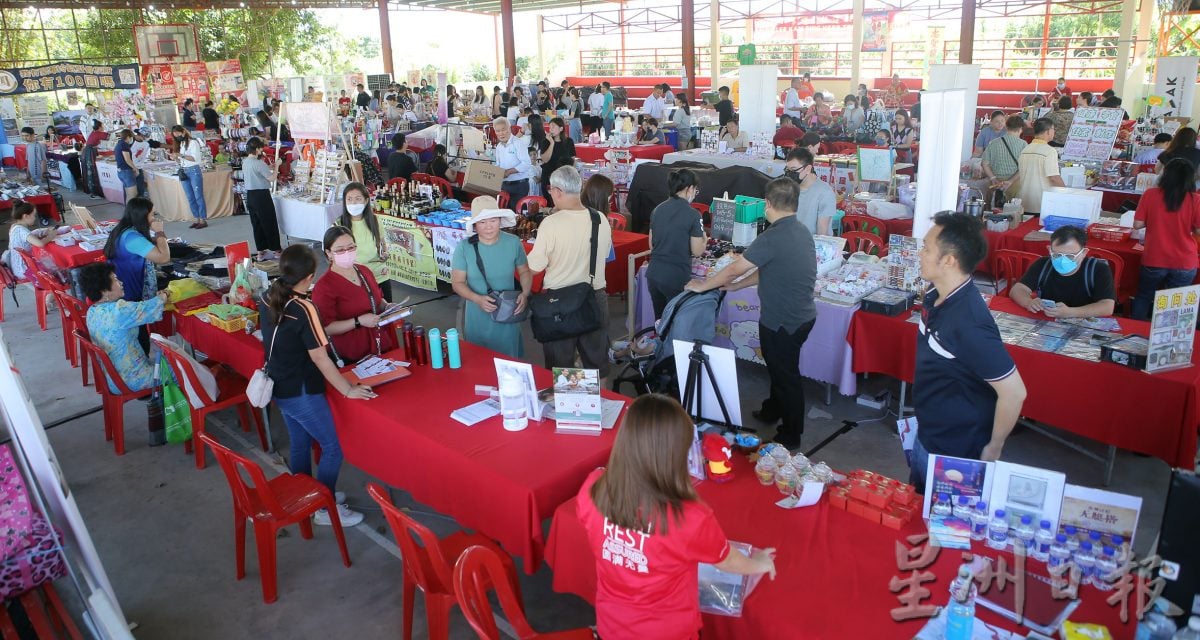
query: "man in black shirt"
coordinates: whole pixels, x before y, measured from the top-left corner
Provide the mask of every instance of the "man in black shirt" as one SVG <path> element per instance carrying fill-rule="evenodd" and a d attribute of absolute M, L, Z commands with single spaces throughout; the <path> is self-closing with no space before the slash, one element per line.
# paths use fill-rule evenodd
<path fill-rule="evenodd" d="M 734 119 L 734 107 L 732 102 L 729 98 L 730 90 L 728 86 L 721 86 L 718 90 L 719 101 L 714 106 L 719 116 L 719 124 L 722 128 L 730 121 Z"/>
<path fill-rule="evenodd" d="M 214 131 L 218 131 L 220 126 L 219 115 L 214 107 L 214 103 L 210 100 L 205 102 L 204 107 L 201 114 L 203 119 L 206 130 Z"/>
<path fill-rule="evenodd" d="M 1050 318 L 1084 318 L 1113 315 L 1116 300 L 1114 279 L 1108 261 L 1087 256 L 1087 234 L 1076 226 L 1064 226 L 1052 233 L 1049 257 L 1038 258 L 1019 281 L 1010 287 L 1009 296 L 1022 307 L 1034 313 L 1043 312 Z"/>
<path fill-rule="evenodd" d="M 387 181 L 396 178 L 403 178 L 408 181 L 416 170 L 416 164 L 407 152 L 406 135 L 397 132 L 392 138 L 393 152 L 387 156 Z"/>
<path fill-rule="evenodd" d="M 364 85 L 358 83 L 357 88 L 358 92 L 356 98 L 356 106 L 359 108 L 369 108 L 371 103 L 371 96 L 365 89 Z"/>

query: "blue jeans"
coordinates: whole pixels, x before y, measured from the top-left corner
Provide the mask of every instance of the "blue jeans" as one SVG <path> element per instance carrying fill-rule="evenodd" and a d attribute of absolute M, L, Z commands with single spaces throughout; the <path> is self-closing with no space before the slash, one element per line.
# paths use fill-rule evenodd
<path fill-rule="evenodd" d="M 182 181 L 181 184 L 188 202 L 193 217 L 199 220 L 207 219 L 207 213 L 203 190 L 203 174 L 201 166 L 184 167 L 188 180 Z"/>
<path fill-rule="evenodd" d="M 568 126 L 569 136 L 572 140 L 574 142 L 578 144 L 582 141 L 582 121 L 578 118 L 570 119 Z"/>
<path fill-rule="evenodd" d="M 324 394 L 302 394 L 293 398 L 274 398 L 288 428 L 290 443 L 289 467 L 292 473 L 311 475 L 311 448 L 314 440 L 322 449 L 316 479 L 334 493 L 343 458 L 329 404 Z"/>
<path fill-rule="evenodd" d="M 917 488 L 918 492 L 924 494 L 924 485 L 927 472 L 928 459 L 930 455 L 921 443 L 919 437 L 914 439 L 913 449 L 911 453 L 910 466 L 910 484 Z"/>
<path fill-rule="evenodd" d="M 1190 285 L 1194 280 L 1196 273 L 1196 269 L 1184 270 L 1142 266 L 1140 270 L 1140 274 L 1137 292 L 1132 304 L 1133 318 L 1141 320 L 1149 320 L 1151 316 L 1154 295 L 1159 290 L 1175 288 Z"/>

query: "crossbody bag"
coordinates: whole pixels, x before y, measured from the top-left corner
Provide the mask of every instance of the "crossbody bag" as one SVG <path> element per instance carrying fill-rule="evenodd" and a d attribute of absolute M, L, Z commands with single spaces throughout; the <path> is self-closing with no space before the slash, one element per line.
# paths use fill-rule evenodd
<path fill-rule="evenodd" d="M 248 382 L 246 389 L 246 394 L 249 401 L 255 408 L 264 408 L 269 404 L 273 396 L 274 381 L 269 377 L 268 368 L 276 336 L 282 324 L 283 311 L 281 310 L 279 321 L 276 323 L 266 355 L 263 366 L 255 371 Z M 285 310 L 293 299 L 289 299 L 284 306 Z"/>
<path fill-rule="evenodd" d="M 602 326 L 602 318 L 595 300 L 594 281 L 598 248 L 599 213 L 589 207 L 591 231 L 588 281 L 557 289 L 548 289 L 533 295 L 530 300 L 531 325 L 535 339 L 543 343 L 573 338 L 594 331 Z"/>
<path fill-rule="evenodd" d="M 488 279 L 478 246 L 479 242 L 478 235 L 473 235 L 468 240 L 469 244 L 473 247 L 477 266 L 484 280 L 487 295 L 496 307 L 489 315 L 494 322 L 505 324 L 513 324 L 522 322 L 530 315 L 528 306 L 519 313 L 516 310 L 521 290 L 511 290 L 497 291 L 492 288 Z"/>

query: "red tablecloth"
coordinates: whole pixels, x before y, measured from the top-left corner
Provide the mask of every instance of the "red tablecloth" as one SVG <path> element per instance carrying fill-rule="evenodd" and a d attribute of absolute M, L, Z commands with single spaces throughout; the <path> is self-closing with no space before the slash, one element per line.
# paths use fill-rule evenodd
<path fill-rule="evenodd" d="M 661 161 L 666 154 L 676 152 L 675 148 L 670 145 L 636 145 L 628 148 L 632 157 L 636 159 L 649 159 Z M 584 162 L 594 162 L 604 159 L 604 155 L 611 147 L 582 143 L 575 145 L 576 158 Z"/>
<path fill-rule="evenodd" d="M 414 366 L 410 377 L 377 387 L 378 398 L 367 401 L 348 400 L 332 392 L 329 396 L 346 460 L 388 484 L 409 492 L 413 498 L 496 540 L 509 552 L 524 559 L 525 570 L 532 574 L 542 561 L 543 548 L 542 522 L 551 517 L 557 507 L 572 497 L 588 473 L 607 462 L 616 430 L 606 430 L 600 437 L 554 434 L 554 422 L 531 423 L 526 430 L 514 433 L 504 431 L 498 416 L 468 428 L 448 417 L 453 410 L 481 400 L 474 393 L 475 384 L 495 384 L 494 352 L 464 342 L 462 349 L 463 368 L 435 370 L 426 366 Z M 550 371 L 534 366 L 535 378 L 539 387 L 551 386 Z M 605 397 L 621 397 L 606 391 Z"/>
<path fill-rule="evenodd" d="M 1011 345 L 1007 346 L 1029 392 L 1021 413 L 1026 417 L 1108 444 L 1161 458 L 1172 466 L 1192 469 L 1197 445 L 1197 429 L 1200 424 L 1200 365 L 1151 375 L 1111 363 L 1093 362 Z M 853 370 L 857 373 L 879 373 L 912 383 L 915 362 L 916 326 L 907 313 L 891 317 L 859 311 L 852 321 L 846 338 L 853 350 Z M 1149 323 L 1119 318 L 1123 333 L 1148 335 Z M 1030 315 L 1005 296 L 991 301 L 991 308 L 1015 314 Z"/>
<path fill-rule="evenodd" d="M 832 507 L 824 499 L 814 507 L 784 511 L 773 505 L 781 496 L 773 486 L 760 486 L 744 456 L 735 455 L 733 481 L 723 484 L 704 481 L 697 486 L 701 498 L 711 506 L 729 539 L 777 549 L 777 580 L 764 579 L 746 601 L 741 618 L 703 615 L 704 639 L 785 638 L 822 640 L 912 638 L 925 623 L 925 619 L 896 623 L 890 618 L 890 610 L 901 606 L 896 594 L 889 593 L 889 583 L 893 576 L 908 577 L 896 569 L 896 546 L 906 543 L 902 537 L 925 531 L 919 518 L 901 533 Z M 595 560 L 587 544 L 572 501 L 560 505 L 554 517 L 547 549 L 547 561 L 554 569 L 553 589 L 595 601 Z M 1118 610 L 1104 604 L 1104 595 L 1090 587 L 1081 587 L 1082 603 L 1070 619 L 1106 624 L 1115 638 L 1132 639 L 1133 625 L 1121 625 Z M 937 579 L 922 585 L 933 594 L 922 603 L 944 605 L 948 599 L 948 589 L 961 561 L 960 551 L 942 550 L 931 568 Z M 978 606 L 978 618 L 1013 631 L 1017 626 Z M 1031 560 L 1026 569 L 1044 573 L 1044 566 Z M 974 551 L 995 557 L 996 553 L 979 546 Z"/>
<path fill-rule="evenodd" d="M 649 235 L 626 231 L 613 230 L 613 243 L 616 259 L 612 262 L 607 263 L 605 268 L 606 290 L 609 294 L 619 294 L 628 292 L 628 256 L 649 250 Z M 544 271 L 535 275 L 533 285 L 534 291 L 541 291 L 544 275 Z M 531 250 L 533 245 L 526 242 L 526 251 Z M 638 266 L 645 260 L 638 261 Z"/>
<path fill-rule="evenodd" d="M 249 379 L 255 371 L 263 366 L 265 353 L 262 342 L 253 336 L 242 332 L 226 332 L 203 321 L 194 316 L 186 316 L 174 314 L 176 332 L 198 351 L 203 352 L 208 358 L 230 366 L 239 374 Z"/>
<path fill-rule="evenodd" d="M 1097 189 L 1093 187 L 1093 189 L 1102 193 L 1102 211 L 1115 212 L 1121 211 L 1121 207 L 1127 200 L 1131 200 L 1136 203 L 1141 199 L 1142 193 L 1129 192 L 1111 191 L 1101 189 Z"/>
<path fill-rule="evenodd" d="M 52 195 L 48 194 L 44 194 L 22 198 L 27 202 L 34 205 L 40 215 L 56 222 L 60 221 L 61 217 Z M 0 210 L 6 210 L 12 208 L 14 201 L 0 199 Z"/>
<path fill-rule="evenodd" d="M 105 261 L 102 249 L 88 251 L 83 249 L 78 244 L 66 247 L 51 243 L 43 247 L 35 248 L 35 255 L 45 254 L 50 256 L 56 265 L 62 269 L 78 268 L 93 263 Z"/>
<path fill-rule="evenodd" d="M 14 145 L 14 159 L 16 168 L 22 171 L 26 171 L 28 168 L 27 155 L 27 145 L 23 144 L 18 145 Z"/>

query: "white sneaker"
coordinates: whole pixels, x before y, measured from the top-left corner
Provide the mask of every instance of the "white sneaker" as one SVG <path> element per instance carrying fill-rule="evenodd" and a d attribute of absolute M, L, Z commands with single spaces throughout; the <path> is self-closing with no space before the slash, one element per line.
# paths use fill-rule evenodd
<path fill-rule="evenodd" d="M 362 522 L 364 518 L 363 514 L 352 510 L 344 505 L 338 505 L 338 516 L 343 527 L 352 527 L 357 525 Z M 331 521 L 329 515 L 325 509 L 321 509 L 316 512 L 313 517 L 314 525 L 331 526 Z"/>

